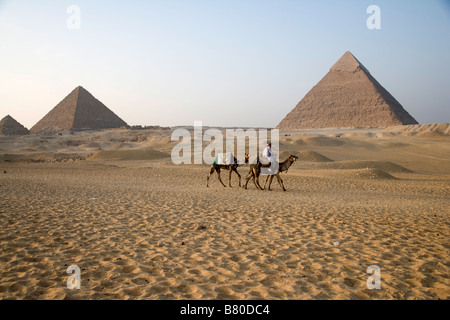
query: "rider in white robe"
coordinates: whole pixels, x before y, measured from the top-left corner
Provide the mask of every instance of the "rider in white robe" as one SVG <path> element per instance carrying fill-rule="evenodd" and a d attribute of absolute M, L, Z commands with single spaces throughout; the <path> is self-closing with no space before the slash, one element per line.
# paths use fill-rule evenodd
<path fill-rule="evenodd" d="M 267 158 L 272 164 L 276 159 L 275 157 L 276 155 L 271 149 L 271 144 L 270 142 L 264 150 L 263 153 L 263 157 Z"/>
<path fill-rule="evenodd" d="M 276 155 L 271 149 L 271 144 L 270 142 L 264 150 L 262 156 L 269 161 L 270 161 L 271 165 L 271 167 L 269 168 L 262 168 L 261 174 L 263 175 L 270 174 L 274 174 L 273 170 L 273 166 L 276 166 L 276 164 L 274 164 L 276 161 Z"/>

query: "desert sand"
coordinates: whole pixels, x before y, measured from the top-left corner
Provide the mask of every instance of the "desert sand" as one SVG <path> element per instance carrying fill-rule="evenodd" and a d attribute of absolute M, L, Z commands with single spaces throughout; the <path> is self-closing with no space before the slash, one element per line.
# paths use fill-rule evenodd
<path fill-rule="evenodd" d="M 238 187 L 237 175 L 232 176 L 233 188 L 223 188 L 214 175 L 206 189 L 207 165 L 174 165 L 170 159 L 170 151 L 176 143 L 170 141 L 171 131 L 153 131 L 109 130 L 58 135 L 36 135 L 0 138 L 0 299 L 450 299 L 450 293 L 450 142 L 449 124 L 435 124 L 361 129 L 355 128 L 281 131 L 280 157 L 282 161 L 291 153 L 300 158 L 282 177 L 288 192 L 283 192 L 275 180 L 272 185 L 273 191 L 260 191 L 250 182 L 247 190 Z M 68 290 L 66 268 L 75 264 L 81 268 L 81 289 Z M 381 271 L 381 289 L 368 290 L 366 283 L 368 278 L 367 267 L 377 265 Z M 238 169 L 244 179 L 248 169 L 247 165 Z M 221 177 L 226 184 L 229 175 L 224 171 Z"/>

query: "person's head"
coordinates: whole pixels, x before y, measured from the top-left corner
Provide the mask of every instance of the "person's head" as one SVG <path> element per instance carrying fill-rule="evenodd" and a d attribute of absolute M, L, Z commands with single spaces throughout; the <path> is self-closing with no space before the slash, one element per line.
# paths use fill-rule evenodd
<path fill-rule="evenodd" d="M 267 146 L 270 147 L 271 147 L 271 143 L 269 142 Z"/>

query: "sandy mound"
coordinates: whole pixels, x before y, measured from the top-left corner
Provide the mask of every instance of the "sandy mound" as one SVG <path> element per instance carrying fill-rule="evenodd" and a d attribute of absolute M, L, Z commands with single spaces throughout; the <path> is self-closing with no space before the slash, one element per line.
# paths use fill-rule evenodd
<path fill-rule="evenodd" d="M 390 173 L 411 173 L 412 171 L 395 163 L 382 161 L 368 161 L 352 160 L 347 161 L 340 161 L 329 163 L 322 163 L 315 165 L 315 168 L 322 169 L 346 170 L 369 169 L 376 169 L 384 171 Z"/>
<path fill-rule="evenodd" d="M 376 137 L 376 133 L 372 132 L 365 132 L 351 131 L 353 132 L 339 133 L 333 133 L 328 136 L 331 137 L 340 138 L 357 139 L 361 139 L 372 138 Z"/>
<path fill-rule="evenodd" d="M 43 152 L 49 150 L 43 145 L 37 145 L 37 146 L 30 148 L 26 148 L 32 152 Z"/>
<path fill-rule="evenodd" d="M 138 150 L 102 150 L 95 153 L 95 154 L 88 158 L 88 160 L 155 160 L 160 159 L 169 158 L 171 155 L 164 153 L 151 149 L 140 149 Z"/>
<path fill-rule="evenodd" d="M 311 134 L 309 135 L 301 135 L 300 137 L 292 138 L 285 138 L 281 137 L 282 139 L 280 142 L 280 148 L 290 149 L 297 148 L 305 146 L 320 147 L 336 147 L 344 145 L 346 142 L 340 139 L 340 135 L 333 134 L 327 136 L 321 135 Z"/>
<path fill-rule="evenodd" d="M 382 170 L 377 168 L 365 168 L 367 169 L 347 170 L 338 170 L 334 172 L 331 173 L 332 176 L 336 176 L 348 178 L 361 179 L 365 180 L 366 179 L 397 179 L 397 178 Z"/>
<path fill-rule="evenodd" d="M 83 145 L 83 147 L 88 148 L 101 148 L 100 144 L 98 143 L 93 142 Z"/>
<path fill-rule="evenodd" d="M 58 162 L 68 162 L 72 161 L 85 160 L 85 156 L 80 154 L 66 153 L 27 153 L 23 154 L 8 154 L 0 155 L 0 161 L 4 162 L 13 163 L 29 163 Z"/>
<path fill-rule="evenodd" d="M 398 133 L 390 132 L 380 132 L 376 133 L 376 135 L 378 138 L 392 138 L 398 135 Z"/>
<path fill-rule="evenodd" d="M 322 137 L 318 136 L 320 137 L 316 137 L 306 138 L 302 140 L 306 143 L 305 144 L 312 146 L 325 147 L 336 147 L 341 146 L 345 144 L 345 142 L 338 138 L 324 137 Z"/>
<path fill-rule="evenodd" d="M 98 151 L 103 150 L 100 144 L 99 143 L 91 142 L 92 143 L 85 144 L 81 146 L 84 150 L 92 152 L 94 152 Z"/>
<path fill-rule="evenodd" d="M 118 150 L 129 149 L 133 147 L 134 146 L 130 143 L 126 143 L 122 142 L 116 144 L 111 147 L 111 150 Z"/>
<path fill-rule="evenodd" d="M 300 161 L 321 162 L 332 162 L 334 161 L 330 159 L 323 155 L 313 151 L 302 150 L 297 152 L 292 151 L 284 151 L 280 153 L 280 160 L 283 161 L 292 154 L 298 156 L 298 160 Z"/>
<path fill-rule="evenodd" d="M 283 143 L 287 144 L 285 145 L 296 146 L 302 146 L 306 144 L 304 140 L 303 142 L 303 139 L 295 138 L 297 139 L 287 138 L 281 137 L 280 146 Z"/>
<path fill-rule="evenodd" d="M 434 124 L 412 125 L 404 126 L 392 127 L 385 129 L 394 132 L 398 132 L 404 135 L 409 136 L 423 136 L 428 137 L 441 136 L 445 135 L 446 136 L 450 135 L 450 123 L 437 123 L 439 124 Z"/>
<path fill-rule="evenodd" d="M 334 161 L 325 156 L 321 154 L 317 153 L 313 151 L 309 151 L 303 150 L 296 154 L 299 158 L 299 160 L 309 161 L 318 162 L 332 162 Z"/>

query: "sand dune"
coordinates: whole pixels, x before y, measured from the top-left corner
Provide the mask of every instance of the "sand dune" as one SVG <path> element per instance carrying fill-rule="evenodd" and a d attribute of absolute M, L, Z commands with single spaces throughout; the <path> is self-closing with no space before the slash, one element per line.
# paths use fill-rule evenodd
<path fill-rule="evenodd" d="M 90 160 L 148 160 L 165 159 L 170 158 L 170 154 L 163 153 L 152 149 L 130 150 L 118 150 L 115 149 L 111 150 L 104 150 L 98 151 L 87 159 Z"/>
<path fill-rule="evenodd" d="M 293 154 L 297 156 L 299 161 L 324 162 L 330 162 L 334 161 L 328 158 L 323 155 L 313 151 L 303 150 L 297 151 L 299 150 L 292 150 L 290 151 L 282 151 L 280 154 L 280 159 L 284 160 L 286 158 Z"/>
<path fill-rule="evenodd" d="M 329 177 L 338 177 L 348 179 L 352 179 L 350 178 L 357 179 L 397 179 L 397 178 L 386 172 L 378 168 L 367 168 L 363 169 L 337 169 L 330 171 L 326 173 Z"/>
<path fill-rule="evenodd" d="M 83 147 L 87 150 L 100 150 L 102 149 L 99 143 L 92 142 L 88 143 L 81 146 Z"/>
<path fill-rule="evenodd" d="M 123 142 L 115 144 L 109 149 L 112 150 L 116 150 L 131 149 L 133 146 L 134 145 L 130 143 L 126 143 Z"/>
<path fill-rule="evenodd" d="M 327 137 L 313 137 L 309 138 L 303 139 L 306 145 L 314 146 L 329 147 L 336 147 L 341 146 L 345 144 L 342 140 L 342 139 Z"/>
<path fill-rule="evenodd" d="M 401 126 L 389 128 L 389 130 L 396 132 L 405 133 L 408 135 L 423 135 L 427 136 L 444 135 L 450 135 L 450 123 L 439 123 L 437 124 L 429 124 L 417 125 Z"/>
<path fill-rule="evenodd" d="M 321 169 L 340 170 L 347 169 L 351 170 L 360 169 L 376 169 L 391 173 L 411 173 L 412 171 L 408 169 L 397 164 L 391 162 L 377 161 L 350 160 L 346 161 L 338 161 L 330 163 L 325 163 L 315 164 L 314 167 L 316 169 Z"/>

